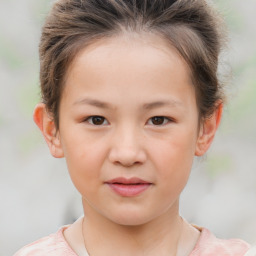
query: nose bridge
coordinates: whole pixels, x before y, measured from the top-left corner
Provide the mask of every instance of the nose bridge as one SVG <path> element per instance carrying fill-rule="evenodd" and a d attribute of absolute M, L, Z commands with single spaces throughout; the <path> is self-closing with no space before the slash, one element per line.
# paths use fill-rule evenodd
<path fill-rule="evenodd" d="M 111 162 L 116 163 L 118 163 L 125 166 L 130 166 L 136 164 L 143 163 L 146 159 L 146 154 L 143 145 L 142 135 L 140 129 L 135 125 L 131 123 L 127 124 L 124 124 L 120 126 L 116 129 L 112 138 L 112 145 L 109 157 L 110 157 Z"/>
<path fill-rule="evenodd" d="M 138 136 L 138 132 L 139 133 L 136 128 L 134 124 L 128 123 L 130 124 L 123 124 L 122 127 L 121 125 L 117 131 L 116 136 L 117 134 L 117 141 L 120 142 L 121 142 L 121 147 L 124 146 L 124 148 L 130 148 L 135 147 L 138 141 L 136 140 Z M 119 137 L 122 140 L 118 140 Z"/>

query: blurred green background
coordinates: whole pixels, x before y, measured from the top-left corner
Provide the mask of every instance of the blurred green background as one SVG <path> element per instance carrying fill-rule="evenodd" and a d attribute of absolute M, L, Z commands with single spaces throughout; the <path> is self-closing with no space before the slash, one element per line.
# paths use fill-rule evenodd
<path fill-rule="evenodd" d="M 1 205 L 0 218 L 1 231 L 0 236 L 0 256 L 12 255 L 21 246 L 57 230 L 59 226 L 70 223 L 82 213 L 79 196 L 73 187 L 70 180 L 63 160 L 56 160 L 51 157 L 41 135 L 32 120 L 33 107 L 40 100 L 39 89 L 39 75 L 38 46 L 41 26 L 52 1 L 46 0 L 0 0 L 0 201 Z M 187 220 L 209 228 L 218 236 L 225 238 L 232 237 L 238 237 L 250 242 L 256 241 L 256 36 L 255 19 L 256 1 L 220 0 L 214 2 L 224 16 L 228 26 L 230 41 L 229 46 L 223 57 L 222 72 L 229 75 L 232 68 L 232 78 L 228 79 L 227 90 L 228 99 L 222 123 L 213 145 L 205 159 L 196 159 L 189 183 L 182 195 L 181 206 L 181 211 Z"/>

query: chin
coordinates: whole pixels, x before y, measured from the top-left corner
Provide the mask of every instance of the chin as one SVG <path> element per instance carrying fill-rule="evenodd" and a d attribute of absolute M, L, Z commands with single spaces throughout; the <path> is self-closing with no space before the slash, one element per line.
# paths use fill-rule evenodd
<path fill-rule="evenodd" d="M 110 220 L 115 223 L 119 225 L 126 226 L 140 226 L 145 224 L 151 221 L 151 220 L 155 218 L 152 216 L 147 216 L 143 214 L 140 212 L 139 214 L 135 212 L 131 213 L 133 212 L 126 213 L 128 212 L 122 212 L 124 213 L 120 213 L 116 216 L 111 216 Z"/>
<path fill-rule="evenodd" d="M 135 227 L 144 225 L 148 222 L 144 220 L 143 221 L 141 220 L 129 219 L 131 220 L 119 220 L 115 221 L 115 223 L 121 226 L 124 226 Z"/>

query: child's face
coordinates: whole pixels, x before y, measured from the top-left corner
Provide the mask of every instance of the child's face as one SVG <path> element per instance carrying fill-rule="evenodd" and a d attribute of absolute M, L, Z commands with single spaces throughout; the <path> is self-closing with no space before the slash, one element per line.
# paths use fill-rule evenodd
<path fill-rule="evenodd" d="M 84 49 L 76 58 L 69 70 L 60 106 L 60 127 L 58 135 L 71 177 L 76 187 L 83 197 L 85 210 L 94 212 L 98 217 L 107 219 L 119 224 L 130 225 L 138 225 L 168 214 L 176 214 L 178 210 L 178 199 L 189 177 L 193 159 L 198 147 L 198 113 L 194 88 L 191 82 L 188 69 L 185 63 L 174 50 L 167 48 L 161 40 L 156 38 L 132 39 L 119 37 L 99 42 Z M 125 184 L 114 184 L 115 181 L 122 183 L 140 183 L 139 179 L 146 183 L 137 185 Z"/>

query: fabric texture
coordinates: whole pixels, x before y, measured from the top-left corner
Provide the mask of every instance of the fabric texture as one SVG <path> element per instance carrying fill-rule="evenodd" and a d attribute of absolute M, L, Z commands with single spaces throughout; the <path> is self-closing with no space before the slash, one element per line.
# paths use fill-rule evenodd
<path fill-rule="evenodd" d="M 256 256 L 256 245 L 255 245 L 251 247 L 244 256 Z"/>
<path fill-rule="evenodd" d="M 189 256 L 244 256 L 250 247 L 247 243 L 239 239 L 233 239 L 225 240 L 216 238 L 208 229 L 196 227 L 201 233 L 200 237 L 194 249 Z M 24 247 L 13 256 L 74 256 L 78 256 L 72 249 L 66 241 L 62 232 L 69 226 L 65 226 L 60 228 L 57 233 L 52 234 L 37 241 Z M 88 254 L 83 256 L 89 256 L 88 252 Z"/>

